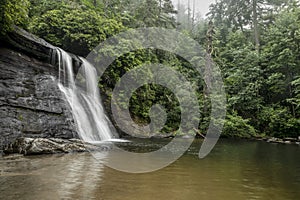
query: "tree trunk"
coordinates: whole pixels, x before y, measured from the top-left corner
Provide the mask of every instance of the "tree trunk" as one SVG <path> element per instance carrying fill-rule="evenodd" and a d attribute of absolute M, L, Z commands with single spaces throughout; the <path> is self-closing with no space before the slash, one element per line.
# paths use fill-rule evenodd
<path fill-rule="evenodd" d="M 191 19 L 191 11 L 190 4 L 190 0 L 188 0 L 188 27 L 190 30 L 192 25 L 191 22 L 192 24 Z"/>
<path fill-rule="evenodd" d="M 252 9 L 253 15 L 253 19 L 254 31 L 255 47 L 257 51 L 258 52 L 259 52 L 260 46 L 259 32 L 258 27 L 258 22 L 257 7 L 257 0 L 253 0 L 253 11 Z"/>

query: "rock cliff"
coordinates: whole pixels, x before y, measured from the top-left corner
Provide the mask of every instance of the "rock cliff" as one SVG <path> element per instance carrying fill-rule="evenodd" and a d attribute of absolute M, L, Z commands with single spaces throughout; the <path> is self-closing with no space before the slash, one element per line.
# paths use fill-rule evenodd
<path fill-rule="evenodd" d="M 57 85 L 58 68 L 56 62 L 55 47 L 40 39 L 20 29 L 16 28 L 14 32 L 8 35 L 7 38 L 2 38 L 0 42 L 0 136 L 0 150 L 12 143 L 18 138 L 22 137 L 37 138 L 59 138 L 68 139 L 77 137 L 76 129 L 73 117 L 70 111 L 70 108 L 63 95 Z M 77 56 L 72 55 L 75 68 L 74 70 L 75 74 L 81 63 Z"/>

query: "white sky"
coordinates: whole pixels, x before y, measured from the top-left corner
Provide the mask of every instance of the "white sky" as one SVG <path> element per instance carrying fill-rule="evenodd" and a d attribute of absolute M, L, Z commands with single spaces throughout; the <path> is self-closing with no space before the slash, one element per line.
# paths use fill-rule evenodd
<path fill-rule="evenodd" d="M 210 4 L 215 2 L 217 0 L 195 0 L 195 7 L 196 12 L 200 12 L 203 17 L 205 16 L 205 15 L 208 11 L 209 6 Z M 180 3 L 183 4 L 188 5 L 188 0 L 180 0 Z M 177 6 L 178 0 L 172 0 L 175 6 L 176 6 L 175 8 L 177 8 Z M 194 0 L 190 0 L 190 3 L 192 9 L 193 2 Z"/>

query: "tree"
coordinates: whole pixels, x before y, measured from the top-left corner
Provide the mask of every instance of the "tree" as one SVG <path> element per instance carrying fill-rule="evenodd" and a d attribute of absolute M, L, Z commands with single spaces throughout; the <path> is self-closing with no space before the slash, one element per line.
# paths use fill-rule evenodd
<path fill-rule="evenodd" d="M 108 19 L 95 10 L 83 7 L 78 4 L 64 4 L 64 3 L 53 9 L 46 10 L 41 16 L 33 16 L 28 28 L 33 33 L 45 39 L 51 43 L 73 53 L 80 55 L 87 55 L 94 47 L 107 38 L 124 29 L 123 25 L 119 22 L 113 19 Z"/>
<path fill-rule="evenodd" d="M 210 10 L 208 14 L 209 18 L 214 20 L 215 25 L 221 27 L 225 25 L 228 28 L 234 31 L 239 30 L 246 33 L 250 26 L 254 37 L 251 36 L 250 38 L 253 42 L 257 51 L 259 51 L 260 43 L 260 34 L 261 26 L 272 24 L 272 20 L 274 17 L 270 16 L 270 14 L 274 15 L 277 14 L 275 11 L 277 7 L 284 5 L 289 0 L 223 0 L 211 5 Z M 268 19 L 268 23 L 263 23 Z"/>
<path fill-rule="evenodd" d="M 296 3 L 287 8 L 279 14 L 274 23 L 263 37 L 267 43 L 263 51 L 265 59 L 265 63 L 263 63 L 263 67 L 265 76 L 265 91 L 268 91 L 268 96 L 266 96 L 266 101 L 270 103 L 274 103 L 282 105 L 288 105 L 290 111 L 293 117 L 299 117 L 299 105 L 297 99 L 299 85 L 298 82 L 300 70 L 299 68 L 300 62 L 299 56 L 300 52 L 300 28 L 299 24 L 300 22 L 299 18 L 300 10 Z"/>
<path fill-rule="evenodd" d="M 172 15 L 176 13 L 176 12 L 172 3 L 170 0 L 145 0 L 144 2 L 139 5 L 136 9 L 135 16 L 136 21 L 137 19 L 138 27 L 158 27 L 173 28 L 177 25 L 176 24 L 174 16 Z"/>
<path fill-rule="evenodd" d="M 215 34 L 213 38 L 214 60 L 222 69 L 228 97 L 228 116 L 227 120 L 234 120 L 241 121 L 237 118 L 241 116 L 245 123 L 255 128 L 258 132 L 277 137 L 298 136 L 300 121 L 296 119 L 299 118 L 299 76 L 300 70 L 298 66 L 300 65 L 299 53 L 299 6 L 296 1 L 274 0 L 257 0 L 241 1 L 223 0 L 211 6 L 211 10 L 209 16 L 215 23 Z M 238 123 L 231 123 L 232 126 Z"/>
<path fill-rule="evenodd" d="M 0 25 L 1 29 L 0 32 L 0 36 L 4 36 L 8 32 L 12 31 L 13 27 L 13 25 L 22 26 L 27 22 L 29 6 L 30 4 L 28 0 L 21 0 L 23 1 L 15 0 L 1 0 L 0 5 Z"/>

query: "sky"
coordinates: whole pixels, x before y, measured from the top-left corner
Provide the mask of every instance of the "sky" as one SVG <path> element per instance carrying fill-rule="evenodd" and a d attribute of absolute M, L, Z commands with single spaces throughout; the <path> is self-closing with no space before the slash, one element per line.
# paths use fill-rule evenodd
<path fill-rule="evenodd" d="M 200 12 L 202 16 L 206 16 L 205 15 L 208 11 L 208 9 L 210 4 L 215 2 L 217 0 L 195 0 L 195 5 L 196 12 Z M 180 0 L 180 3 L 183 4 L 188 5 L 188 0 Z M 172 0 L 175 6 L 176 6 L 175 8 L 177 8 L 177 6 L 178 0 Z M 190 0 L 191 7 L 192 9 L 193 2 L 194 0 Z"/>

